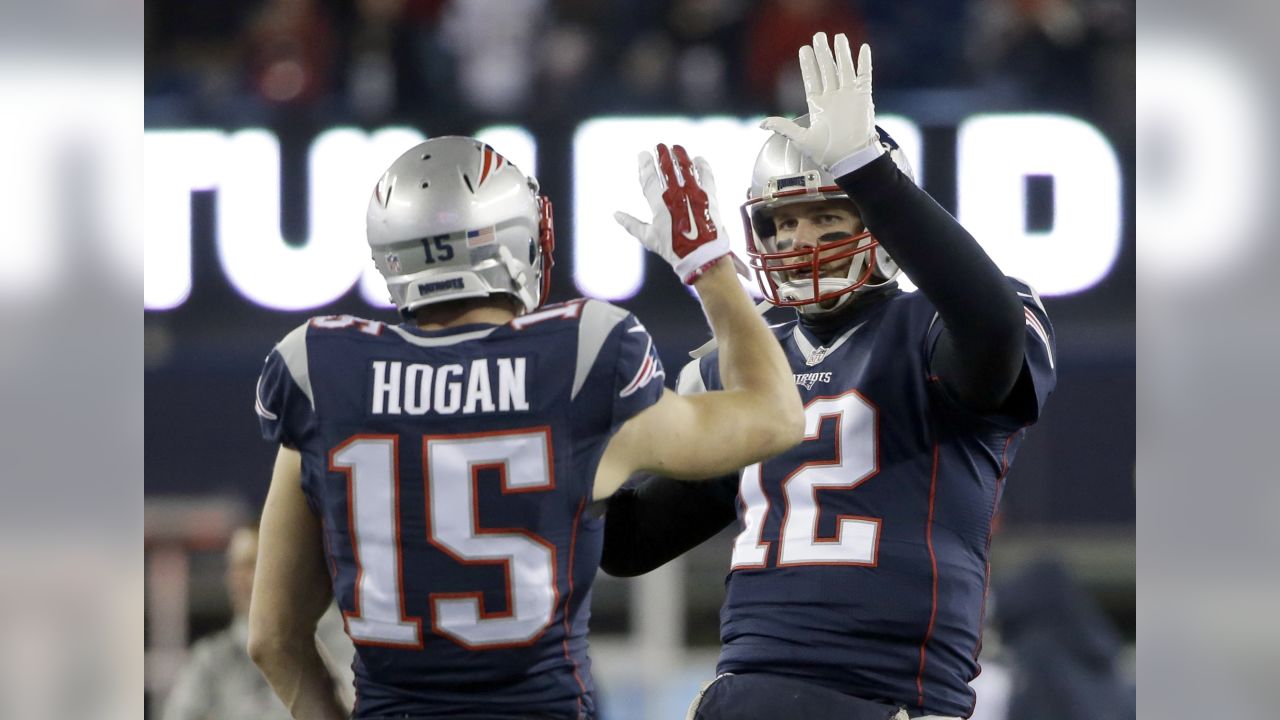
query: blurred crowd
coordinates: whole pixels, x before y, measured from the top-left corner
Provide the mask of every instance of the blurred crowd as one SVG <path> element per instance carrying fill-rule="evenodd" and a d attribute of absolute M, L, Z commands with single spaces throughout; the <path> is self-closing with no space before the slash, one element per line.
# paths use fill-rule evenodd
<path fill-rule="evenodd" d="M 159 0 L 146 3 L 146 113 L 150 125 L 274 123 L 294 119 L 374 125 L 406 120 L 420 126 L 515 122 L 533 126 L 591 114 L 798 112 L 804 101 L 794 54 L 818 30 L 848 33 L 852 42 L 871 41 L 875 53 L 877 94 L 940 89 L 978 93 L 982 108 L 1056 110 L 1099 119 L 1123 111 L 1132 114 L 1134 11 L 1132 0 L 655 0 L 294 0 Z"/>

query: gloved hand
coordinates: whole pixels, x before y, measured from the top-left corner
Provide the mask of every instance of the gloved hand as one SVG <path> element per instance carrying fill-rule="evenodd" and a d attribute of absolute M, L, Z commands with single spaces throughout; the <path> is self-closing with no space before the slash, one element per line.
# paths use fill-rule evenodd
<path fill-rule="evenodd" d="M 664 143 L 656 146 L 656 171 L 654 153 L 641 152 L 638 157 L 640 183 L 653 215 L 652 222 L 646 223 L 623 212 L 615 212 L 614 218 L 630 234 L 638 239 L 645 247 L 670 263 L 683 282 L 691 285 L 706 267 L 730 252 L 728 235 L 723 232 L 717 203 L 715 182 L 710 166 L 704 158 L 698 157 L 691 162 L 685 149 L 678 144 L 669 149 Z"/>
<path fill-rule="evenodd" d="M 798 51 L 808 107 L 808 127 L 802 127 L 784 117 L 768 117 L 760 126 L 787 137 L 809 158 L 838 177 L 869 163 L 884 151 L 877 135 L 872 97 L 872 65 L 869 45 L 863 44 L 860 50 L 858 64 L 855 68 L 846 35 L 836 34 L 834 57 L 825 33 L 816 33 L 811 47 L 806 45 Z"/>

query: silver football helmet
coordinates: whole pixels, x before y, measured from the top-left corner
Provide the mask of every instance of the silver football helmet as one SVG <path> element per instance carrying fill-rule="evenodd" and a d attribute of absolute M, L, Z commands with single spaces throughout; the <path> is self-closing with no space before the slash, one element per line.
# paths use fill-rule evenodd
<path fill-rule="evenodd" d="M 405 316 L 426 305 L 502 293 L 516 297 L 525 312 L 535 310 L 548 295 L 554 243 L 551 202 L 539 193 L 538 184 L 486 144 L 469 137 L 447 136 L 427 140 L 404 153 L 389 167 L 375 186 L 367 211 L 367 237 L 376 266 L 386 280 L 392 301 Z"/>
<path fill-rule="evenodd" d="M 750 266 L 767 301 L 776 306 L 796 307 L 803 314 L 818 314 L 830 312 L 845 305 L 856 293 L 884 286 L 892 282 L 899 272 L 898 266 L 868 230 L 822 244 L 820 248 L 779 247 L 773 215 L 778 208 L 788 204 L 835 200 L 849 201 L 848 195 L 839 188 L 830 172 L 812 161 L 786 137 L 775 133 L 765 143 L 756 159 L 747 200 L 741 207 Z M 901 170 L 915 182 L 908 160 L 890 136 L 877 126 L 881 142 Z M 823 266 L 842 263 L 852 257 L 848 269 L 841 275 L 829 272 L 824 277 Z M 808 115 L 795 119 L 798 124 L 807 127 Z M 796 270 L 808 270 L 798 277 Z"/>

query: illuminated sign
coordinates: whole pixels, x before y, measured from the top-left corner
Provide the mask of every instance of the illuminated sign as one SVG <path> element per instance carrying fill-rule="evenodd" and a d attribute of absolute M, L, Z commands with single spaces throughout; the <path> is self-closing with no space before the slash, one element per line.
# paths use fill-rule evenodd
<path fill-rule="evenodd" d="M 308 236 L 288 243 L 280 231 L 280 156 L 277 138 L 266 130 L 149 130 L 145 135 L 145 307 L 150 310 L 174 309 L 186 301 L 192 286 L 190 193 L 201 190 L 217 191 L 217 256 L 227 280 L 241 295 L 259 306 L 283 310 L 304 310 L 328 305 L 357 285 L 369 305 L 389 307 L 385 285 L 370 260 L 363 227 L 369 188 L 397 155 L 424 138 L 416 129 L 386 128 L 371 133 L 351 128 L 334 128 L 316 137 L 308 151 Z M 960 124 L 957 143 L 957 214 L 1005 272 L 1028 281 L 1046 295 L 1080 292 L 1104 278 L 1118 253 L 1122 230 L 1120 172 L 1113 150 L 1095 127 L 1062 115 L 978 115 Z M 735 251 L 746 255 L 738 211 L 757 151 L 768 136 L 754 118 L 599 118 L 582 123 L 573 140 L 572 268 L 576 285 L 584 295 L 613 300 L 629 298 L 644 286 L 644 249 L 611 220 L 616 209 L 647 219 L 649 213 L 636 178 L 637 155 L 659 141 L 678 142 L 708 159 L 717 173 L 717 198 Z M 478 133 L 528 174 L 535 174 L 535 139 L 522 128 L 500 127 Z M 918 173 L 923 171 L 920 131 L 908 118 L 881 115 L 880 122 L 900 142 Z M 1027 228 L 1027 178 L 1046 180 L 1053 216 L 1042 226 Z"/>
<path fill-rule="evenodd" d="M 406 128 L 388 128 L 371 133 L 349 128 L 334 128 L 319 135 L 309 149 L 308 235 L 302 243 L 288 244 L 280 231 L 280 157 L 278 139 L 267 130 L 251 129 L 229 133 L 212 130 L 156 130 L 145 134 L 144 306 L 151 310 L 169 309 L 181 305 L 190 293 L 192 282 L 190 193 L 199 190 L 217 190 L 217 248 L 219 260 L 230 285 L 255 304 L 278 310 L 301 310 L 324 306 L 339 298 L 359 280 L 363 297 L 373 305 L 390 307 L 385 284 L 373 265 L 365 238 L 364 218 L 369 194 L 378 177 L 402 152 L 425 139 L 419 131 Z M 480 133 L 478 138 L 500 146 L 511 161 L 527 173 L 535 173 L 533 140 L 524 130 L 503 127 Z"/>
<path fill-rule="evenodd" d="M 1098 130 L 1084 121 L 1059 115 L 981 115 L 970 118 L 960 126 L 958 140 L 957 218 L 985 248 L 1004 273 L 1027 281 L 1044 296 L 1076 293 L 1098 283 L 1109 271 L 1119 251 L 1122 236 L 1120 170 L 1112 148 Z M 1028 177 L 1051 179 L 1053 216 L 1050 228 L 1043 230 L 1026 229 Z"/>

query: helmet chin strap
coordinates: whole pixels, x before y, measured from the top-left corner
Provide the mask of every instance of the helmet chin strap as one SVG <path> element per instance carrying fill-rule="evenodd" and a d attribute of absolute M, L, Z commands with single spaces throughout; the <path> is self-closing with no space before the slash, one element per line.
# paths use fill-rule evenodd
<path fill-rule="evenodd" d="M 498 249 L 498 254 L 501 261 L 505 266 L 512 282 L 511 294 L 518 299 L 521 306 L 521 313 L 527 312 L 531 304 L 536 304 L 530 290 L 534 281 L 526 267 L 517 261 L 507 247 L 501 245 Z"/>
<path fill-rule="evenodd" d="M 874 263 L 874 258 L 864 254 L 858 254 L 858 263 L 851 263 L 844 277 L 818 277 L 816 291 L 818 296 L 831 292 L 836 292 L 854 283 L 856 278 L 864 273 L 869 262 Z M 831 307 L 823 307 L 822 303 L 814 302 L 797 307 L 797 311 L 802 315 L 822 315 L 836 310 L 846 305 L 857 292 L 857 290 L 829 301 Z M 779 286 L 779 295 L 790 301 L 807 299 L 813 290 L 812 281 L 793 281 L 784 284 L 788 286 L 786 292 Z M 848 231 L 832 231 L 820 235 L 812 252 L 819 258 L 822 245 L 849 239 L 854 235 Z M 819 259 L 814 268 L 815 272 L 819 272 L 823 263 Z"/>
<path fill-rule="evenodd" d="M 894 284 L 896 276 L 900 271 L 895 265 L 892 276 L 877 283 L 867 283 L 854 292 L 836 299 L 836 304 L 828 309 L 810 310 L 806 312 L 806 308 L 817 308 L 816 304 L 796 308 L 800 315 L 813 321 L 825 316 L 847 308 L 854 297 L 877 291 Z M 713 336 L 711 339 L 688 353 L 689 357 L 694 360 L 698 360 L 716 349 L 718 342 Z M 754 307 L 757 314 L 762 316 L 775 306 L 767 300 L 762 300 Z M 740 275 L 749 282 L 751 281 L 746 267 L 736 256 L 732 256 L 736 267 Z"/>
<path fill-rule="evenodd" d="M 872 291 L 891 285 L 899 271 L 895 264 L 893 275 L 877 283 L 868 282 L 856 291 L 835 299 L 831 308 L 822 308 L 816 303 L 795 308 L 800 315 L 808 317 L 816 317 L 829 314 L 847 307 L 854 297 L 866 291 Z M 719 345 L 713 336 L 711 339 L 688 353 L 690 358 L 696 360 L 706 356 Z M 749 284 L 754 281 L 747 266 L 732 252 L 730 256 L 737 272 Z M 849 232 L 833 232 L 822 235 L 819 240 L 828 242 L 842 239 L 849 236 Z M 763 316 L 774 306 L 767 300 L 761 300 L 755 307 L 757 314 Z M 819 278 L 820 291 L 824 281 L 837 286 L 832 289 L 837 289 L 844 286 L 843 281 L 837 278 Z M 872 253 L 878 252 L 872 249 Z"/>
<path fill-rule="evenodd" d="M 830 277 L 819 277 L 817 281 L 816 296 L 838 291 L 854 282 L 854 278 L 865 271 L 868 260 L 865 255 L 859 255 L 860 262 L 856 265 L 852 263 L 844 278 Z M 787 301 L 796 301 L 809 299 L 815 290 L 811 280 L 802 281 L 791 280 L 778 283 L 778 294 Z M 815 260 L 813 268 L 814 274 L 819 274 L 823 263 L 819 258 L 823 245 L 847 240 L 853 237 L 853 232 L 838 230 L 824 233 L 817 237 L 812 250 Z M 797 310 L 801 315 L 822 314 L 834 310 L 846 304 L 851 294 L 834 299 L 830 308 L 824 308 L 817 302 L 799 306 Z"/>
<path fill-rule="evenodd" d="M 857 294 L 857 290 L 825 302 L 832 303 L 830 307 L 824 307 L 818 302 L 813 302 L 798 306 L 796 310 L 802 315 L 819 315 L 834 311 L 844 306 Z M 818 278 L 818 289 L 819 295 L 840 290 L 851 284 L 844 278 Z M 807 298 L 798 294 L 789 296 L 780 289 L 780 293 L 786 300 L 799 300 Z M 804 282 L 806 292 L 813 288 L 809 282 Z"/>
<path fill-rule="evenodd" d="M 897 275 L 901 272 L 900 267 L 893 261 L 884 262 L 888 257 L 880 247 L 874 247 L 864 258 L 862 264 L 856 269 L 851 265 L 848 275 L 849 282 L 853 282 L 855 277 L 867 271 L 866 263 L 871 263 L 870 274 L 866 281 L 852 292 L 835 299 L 829 307 L 824 307 L 819 303 L 811 303 L 797 308 L 798 314 L 808 317 L 816 317 L 832 313 L 845 307 L 856 297 L 895 283 Z M 838 290 L 845 285 L 839 278 L 819 278 L 819 294 Z M 827 241 L 842 239 L 848 237 L 848 233 L 836 232 L 821 236 L 820 240 Z"/>

